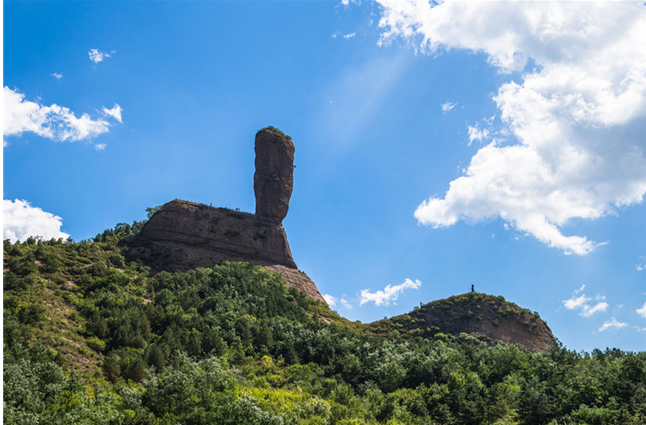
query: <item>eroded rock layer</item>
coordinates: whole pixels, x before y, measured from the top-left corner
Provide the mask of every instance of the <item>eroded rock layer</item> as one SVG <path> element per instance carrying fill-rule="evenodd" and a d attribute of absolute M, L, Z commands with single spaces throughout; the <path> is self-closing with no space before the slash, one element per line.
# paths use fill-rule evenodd
<path fill-rule="evenodd" d="M 271 271 L 280 273 L 287 285 L 295 287 L 318 301 L 325 302 L 315 284 L 304 273 L 299 271 L 292 257 L 285 231 L 278 219 L 221 208 L 215 208 L 200 204 L 176 200 L 168 203 L 147 222 L 140 235 L 142 246 L 135 248 L 137 255 L 153 265 L 156 271 L 184 271 L 200 267 L 210 267 L 224 260 L 250 262 L 264 267 Z"/>

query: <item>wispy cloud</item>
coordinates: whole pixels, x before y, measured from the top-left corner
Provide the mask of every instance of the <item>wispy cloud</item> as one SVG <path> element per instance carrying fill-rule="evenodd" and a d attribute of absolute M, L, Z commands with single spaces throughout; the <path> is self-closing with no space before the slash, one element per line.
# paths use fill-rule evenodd
<path fill-rule="evenodd" d="M 110 53 L 102 52 L 97 49 L 90 49 L 88 52 L 90 60 L 95 63 L 97 63 L 101 62 L 106 58 L 112 57 Z"/>
<path fill-rule="evenodd" d="M 587 303 L 593 299 L 583 294 L 576 296 L 586 287 L 583 285 L 577 290 L 573 291 L 573 295 L 572 298 L 562 301 L 566 309 L 573 310 L 580 309 L 579 315 L 588 318 L 592 317 L 594 314 L 606 311 L 609 305 L 605 301 L 601 301 L 593 306 Z M 597 301 L 605 299 L 605 296 L 600 296 L 596 297 Z"/>
<path fill-rule="evenodd" d="M 104 118 L 121 122 L 122 108 L 117 104 L 111 109 L 103 108 L 103 112 L 100 117 L 92 119 L 86 112 L 79 118 L 68 108 L 53 104 L 49 106 L 26 100 L 24 95 L 16 90 L 12 90 L 5 86 L 4 90 L 5 110 L 5 123 L 4 136 L 19 136 L 27 131 L 55 141 L 77 141 L 85 139 L 91 139 L 103 133 L 108 132 L 113 123 Z"/>
<path fill-rule="evenodd" d="M 341 305 L 347 310 L 352 310 L 353 308 L 353 306 L 347 299 L 343 298 L 341 300 Z"/>
<path fill-rule="evenodd" d="M 600 330 L 597 331 L 602 332 L 608 329 L 614 328 L 615 329 L 620 329 L 625 327 L 628 326 L 627 323 L 619 322 L 615 319 L 617 318 L 612 317 L 610 321 L 606 321 L 599 329 Z"/>
<path fill-rule="evenodd" d="M 356 36 L 356 33 L 354 32 L 348 34 L 344 34 L 340 32 L 337 32 L 333 34 L 332 35 L 333 38 L 341 37 L 345 39 L 350 39 Z"/>
<path fill-rule="evenodd" d="M 346 310 L 352 310 L 353 306 L 351 302 L 347 300 L 345 294 L 340 298 L 327 294 L 322 294 L 323 297 L 331 308 L 337 307 L 340 303 L 340 307 Z"/>
<path fill-rule="evenodd" d="M 646 256 L 640 256 L 639 259 L 640 260 L 638 264 L 636 264 L 635 269 L 636 267 L 636 271 L 640 272 L 646 270 Z"/>
<path fill-rule="evenodd" d="M 57 79 L 61 79 L 63 76 L 63 74 L 61 73 L 52 73 L 51 76 Z"/>
<path fill-rule="evenodd" d="M 418 280 L 413 281 L 407 278 L 402 284 L 393 286 L 392 285 L 388 285 L 382 290 L 372 293 L 367 289 L 361 290 L 360 295 L 360 306 L 368 302 L 374 302 L 376 306 L 388 306 L 391 302 L 394 304 L 400 294 L 406 289 L 417 289 L 421 286 L 421 282 Z"/>
<path fill-rule="evenodd" d="M 588 306 L 584 306 L 580 314 L 585 317 L 589 318 L 596 313 L 601 312 L 605 312 L 607 309 L 608 305 L 609 304 L 605 302 L 601 302 L 592 307 Z"/>
<path fill-rule="evenodd" d="M 452 181 L 444 197 L 432 197 L 421 203 L 414 214 L 419 222 L 436 228 L 452 226 L 459 220 L 475 222 L 498 216 L 521 232 L 529 233 L 542 242 L 567 254 L 586 255 L 601 245 L 584 237 L 563 235 L 561 228 L 573 218 L 594 219 L 617 213 L 618 208 L 642 203 L 646 190 L 646 152 L 642 126 L 646 108 L 646 51 L 641 40 L 646 21 L 643 4 L 630 2 L 533 2 L 393 1 L 377 0 L 383 5 L 380 26 L 383 30 L 380 45 L 402 38 L 419 52 L 433 54 L 443 50 L 459 49 L 484 53 L 492 66 L 502 73 L 521 72 L 521 78 L 501 85 L 493 97 L 510 140 L 504 146 L 494 142 L 483 147 L 473 156 L 465 175 Z M 527 69 L 530 58 L 536 66 Z"/>
<path fill-rule="evenodd" d="M 489 130 L 487 129 L 481 129 L 477 127 L 468 126 L 469 146 L 475 141 L 482 142 L 482 141 L 487 139 L 489 135 Z"/>
<path fill-rule="evenodd" d="M 94 146 L 95 150 L 100 151 L 105 150 L 105 149 L 107 145 L 104 143 L 100 143 L 102 144 L 95 144 Z"/>
<path fill-rule="evenodd" d="M 453 103 L 449 101 L 448 101 L 445 103 L 440 105 L 443 112 L 446 113 L 452 110 L 459 103 Z"/>
<path fill-rule="evenodd" d="M 9 239 L 13 242 L 20 240 L 24 241 L 30 236 L 41 236 L 47 240 L 53 238 L 57 239 L 60 238 L 67 239 L 70 235 L 61 231 L 62 222 L 62 218 L 53 214 L 44 211 L 40 208 L 31 206 L 28 201 L 15 199 L 15 201 L 3 200 L 4 220 L 3 239 Z"/>

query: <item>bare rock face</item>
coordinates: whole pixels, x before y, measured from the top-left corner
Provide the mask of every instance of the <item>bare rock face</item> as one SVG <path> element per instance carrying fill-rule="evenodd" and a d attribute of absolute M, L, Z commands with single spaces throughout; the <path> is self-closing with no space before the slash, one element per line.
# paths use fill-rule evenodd
<path fill-rule="evenodd" d="M 256 200 L 256 215 L 273 218 L 281 222 L 286 217 L 293 188 L 293 166 L 295 147 L 290 138 L 271 126 L 258 132 L 255 139 L 255 162 L 254 189 Z"/>

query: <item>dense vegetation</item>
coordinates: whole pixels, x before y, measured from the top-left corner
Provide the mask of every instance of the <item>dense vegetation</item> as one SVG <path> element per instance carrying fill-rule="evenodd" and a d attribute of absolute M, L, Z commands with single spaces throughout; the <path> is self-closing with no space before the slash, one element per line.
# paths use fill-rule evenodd
<path fill-rule="evenodd" d="M 436 333 L 431 339 L 398 332 L 347 321 L 293 288 L 285 287 L 277 276 L 250 264 L 225 262 L 212 268 L 172 274 L 162 272 L 152 276 L 141 262 L 130 260 L 126 252 L 143 223 L 121 224 L 86 242 L 29 239 L 23 243 L 4 242 L 4 420 L 6 424 L 535 424 L 646 424 L 646 353 L 628 353 L 615 349 L 582 354 L 558 347 L 547 353 L 531 353 L 518 346 L 488 345 L 469 335 L 452 336 Z"/>

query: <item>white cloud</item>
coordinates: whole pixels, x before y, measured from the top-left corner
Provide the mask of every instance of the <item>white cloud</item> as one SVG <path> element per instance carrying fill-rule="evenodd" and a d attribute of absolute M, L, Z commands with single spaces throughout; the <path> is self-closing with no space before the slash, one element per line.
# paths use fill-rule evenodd
<path fill-rule="evenodd" d="M 61 79 L 63 76 L 63 74 L 61 73 L 52 73 L 51 76 L 57 79 Z"/>
<path fill-rule="evenodd" d="M 567 309 L 574 309 L 581 308 L 587 304 L 587 302 L 591 300 L 592 299 L 585 296 L 586 295 L 582 295 L 578 297 L 572 297 L 571 299 L 565 300 L 564 299 L 563 303 Z"/>
<path fill-rule="evenodd" d="M 102 144 L 95 144 L 94 146 L 95 150 L 100 151 L 105 150 L 105 149 L 107 145 L 104 143 L 100 143 Z"/>
<path fill-rule="evenodd" d="M 356 33 L 355 32 L 347 34 L 344 34 L 340 32 L 337 32 L 333 34 L 332 35 L 333 38 L 338 38 L 336 37 L 340 36 L 345 39 L 349 39 L 355 37 L 356 35 Z"/>
<path fill-rule="evenodd" d="M 615 319 L 617 318 L 612 317 L 610 321 L 606 321 L 599 329 L 600 330 L 597 331 L 602 332 L 610 328 L 620 329 L 626 327 L 628 323 L 619 322 Z"/>
<path fill-rule="evenodd" d="M 593 307 L 591 307 L 587 305 L 583 306 L 582 310 L 580 314 L 582 316 L 589 318 L 596 313 L 601 312 L 605 312 L 608 306 L 608 303 L 604 302 L 600 302 Z"/>
<path fill-rule="evenodd" d="M 331 295 L 327 294 L 322 294 L 323 297 L 331 308 L 336 307 L 338 303 L 340 303 L 342 308 L 346 309 L 347 310 L 351 310 L 353 309 L 353 305 L 345 298 L 345 295 L 340 299 Z"/>
<path fill-rule="evenodd" d="M 359 0 L 341 0 L 341 4 L 346 7 L 347 7 L 351 4 L 361 5 L 361 1 Z"/>
<path fill-rule="evenodd" d="M 353 306 L 352 305 L 349 301 L 344 298 L 342 298 L 341 301 L 342 306 L 346 309 L 348 310 L 352 310 Z"/>
<path fill-rule="evenodd" d="M 580 309 L 579 315 L 588 318 L 592 317 L 594 314 L 606 311 L 609 305 L 608 303 L 602 301 L 593 306 L 587 303 L 593 299 L 583 294 L 576 296 L 582 292 L 586 285 L 582 285 L 580 288 L 574 291 L 572 298 L 562 301 L 566 309 L 572 310 L 576 309 Z M 596 301 L 605 300 L 605 296 L 598 296 L 594 297 Z"/>
<path fill-rule="evenodd" d="M 30 236 L 42 236 L 45 240 L 62 238 L 66 239 L 70 236 L 61 230 L 62 222 L 62 218 L 36 207 L 32 207 L 30 203 L 24 200 L 20 200 L 16 199 L 15 201 L 3 200 L 4 218 L 3 240 L 8 238 L 13 242 L 20 240 L 24 241 Z"/>
<path fill-rule="evenodd" d="M 489 135 L 489 130 L 485 129 L 480 129 L 477 127 L 468 126 L 469 146 L 470 146 L 473 141 L 475 141 L 482 142 L 482 141 L 487 139 Z"/>
<path fill-rule="evenodd" d="M 582 236 L 565 236 L 560 229 L 572 218 L 594 219 L 617 213 L 617 208 L 641 203 L 646 192 L 646 140 L 643 136 L 646 111 L 646 51 L 643 47 L 643 29 L 646 25 L 646 8 L 635 2 L 475 2 L 447 1 L 436 4 L 421 0 L 393 1 L 379 0 L 383 7 L 380 25 L 384 30 L 379 43 L 383 45 L 397 39 L 405 39 L 419 52 L 432 53 L 453 49 L 461 49 L 485 54 L 491 64 L 502 73 L 522 72 L 521 81 L 504 83 L 493 98 L 505 127 L 512 139 L 505 147 L 493 142 L 481 148 L 473 157 L 465 175 L 451 182 L 445 197 L 425 200 L 414 213 L 418 221 L 436 228 L 450 226 L 461 220 L 473 222 L 498 216 L 520 231 L 529 233 L 542 242 L 567 254 L 586 255 L 600 245 Z M 530 57 L 536 69 L 524 71 Z"/>
<path fill-rule="evenodd" d="M 327 303 L 331 308 L 335 307 L 336 304 L 338 300 L 337 298 L 331 295 L 327 294 L 322 294 L 323 297 Z"/>
<path fill-rule="evenodd" d="M 112 109 L 108 109 L 104 107 L 103 108 L 103 112 L 104 114 L 113 118 L 119 122 L 121 123 L 122 121 L 122 108 L 117 104 L 116 103 Z"/>
<path fill-rule="evenodd" d="M 642 307 L 636 310 L 636 311 L 641 317 L 646 318 L 646 302 Z"/>
<path fill-rule="evenodd" d="M 101 62 L 105 59 L 103 58 L 108 58 L 112 55 L 105 52 L 102 52 L 97 49 L 92 49 L 88 51 L 89 57 L 92 62 L 97 63 Z"/>
<path fill-rule="evenodd" d="M 644 270 L 646 270 L 646 262 L 642 261 L 645 260 L 646 260 L 646 256 L 640 256 L 639 258 L 640 262 L 635 266 L 636 270 L 636 271 L 640 272 Z"/>
<path fill-rule="evenodd" d="M 4 90 L 5 112 L 5 123 L 4 136 L 19 136 L 25 132 L 31 132 L 43 137 L 58 141 L 76 141 L 84 139 L 90 139 L 108 131 L 112 123 L 102 118 L 92 119 L 88 114 L 84 114 L 79 118 L 68 108 L 59 106 L 55 104 L 48 106 L 26 100 L 24 95 L 16 90 L 12 90 L 5 86 Z M 121 122 L 121 106 L 116 105 L 110 110 L 103 108 L 104 116 Z"/>
<path fill-rule="evenodd" d="M 392 286 L 388 285 L 382 290 L 372 293 L 367 289 L 361 290 L 360 295 L 360 306 L 368 302 L 374 302 L 377 307 L 382 305 L 387 306 L 392 302 L 396 301 L 399 296 L 406 288 L 417 289 L 421 286 L 421 282 L 418 280 L 413 281 L 407 278 L 403 284 Z"/>
<path fill-rule="evenodd" d="M 449 101 L 448 101 L 445 103 L 440 105 L 443 112 L 446 113 L 452 110 L 458 103 L 453 103 Z"/>

